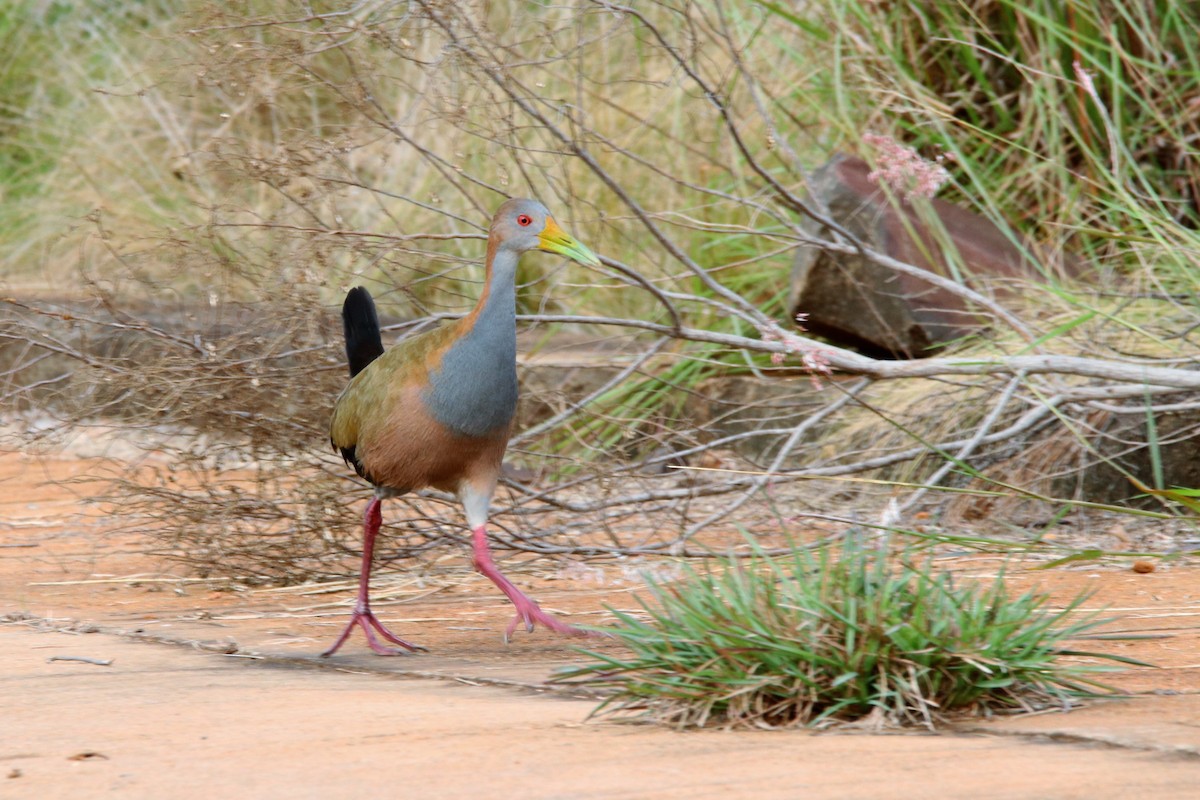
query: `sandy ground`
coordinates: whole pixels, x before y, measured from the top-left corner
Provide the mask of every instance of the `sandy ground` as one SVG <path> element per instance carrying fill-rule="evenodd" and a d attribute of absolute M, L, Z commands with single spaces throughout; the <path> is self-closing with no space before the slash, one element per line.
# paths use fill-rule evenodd
<path fill-rule="evenodd" d="M 1081 710 L 971 723 L 940 735 L 782 732 L 675 731 L 585 720 L 596 702 L 544 684 L 553 669 L 580 659 L 570 644 L 541 632 L 504 644 L 499 636 L 510 614 L 490 585 L 462 568 L 441 584 L 415 586 L 403 574 L 379 575 L 381 594 L 392 599 L 376 609 L 396 631 L 430 648 L 429 654 L 393 659 L 372 656 L 357 636 L 332 660 L 315 657 L 340 629 L 351 592 L 227 592 L 146 557 L 138 540 L 101 535 L 104 522 L 81 515 L 83 489 L 58 482 L 82 471 L 77 461 L 0 455 L 0 626 L 0 798 L 143 798 L 276 797 L 771 798 L 1192 798 L 1200 796 L 1200 569 L 1184 563 L 1165 564 L 1146 576 L 1112 565 L 1012 573 L 1017 585 L 1039 585 L 1062 599 L 1085 587 L 1120 617 L 1113 630 L 1139 632 L 1143 639 L 1093 644 L 1154 663 L 1157 669 L 1129 669 L 1110 678 L 1133 698 L 1100 702 Z M 598 585 L 585 579 L 545 581 L 543 571 L 524 573 L 510 561 L 514 577 L 544 603 L 575 621 L 603 622 L 606 606 L 632 607 L 635 585 Z M 963 569 L 987 572 L 987 563 L 964 562 Z M 110 661 L 108 665 L 53 658 L 78 657 Z"/>

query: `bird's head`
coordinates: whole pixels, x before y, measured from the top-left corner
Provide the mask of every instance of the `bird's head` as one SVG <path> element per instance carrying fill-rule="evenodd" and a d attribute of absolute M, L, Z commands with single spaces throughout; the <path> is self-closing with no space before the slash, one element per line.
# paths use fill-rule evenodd
<path fill-rule="evenodd" d="M 563 230 L 555 221 L 543 204 L 535 200 L 518 198 L 506 201 L 496 213 L 491 224 L 490 237 L 495 240 L 498 247 L 520 253 L 538 249 L 563 255 L 585 266 L 599 267 L 602 263 L 592 251 Z"/>

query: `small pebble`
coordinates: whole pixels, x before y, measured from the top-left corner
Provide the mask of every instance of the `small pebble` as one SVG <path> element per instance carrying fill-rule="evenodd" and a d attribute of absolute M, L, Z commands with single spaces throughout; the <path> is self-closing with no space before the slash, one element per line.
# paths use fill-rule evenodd
<path fill-rule="evenodd" d="M 1156 568 L 1156 564 L 1154 562 L 1145 560 L 1134 561 L 1132 566 L 1132 570 L 1137 573 L 1143 574 L 1155 572 Z"/>

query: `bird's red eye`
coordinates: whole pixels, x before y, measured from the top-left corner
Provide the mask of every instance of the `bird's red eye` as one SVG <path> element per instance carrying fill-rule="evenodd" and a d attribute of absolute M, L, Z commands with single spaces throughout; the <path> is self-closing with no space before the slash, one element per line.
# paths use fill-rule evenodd
<path fill-rule="evenodd" d="M 517 221 L 520 226 L 526 227 L 532 224 L 532 220 L 530 216 L 522 214 L 517 217 Z"/>

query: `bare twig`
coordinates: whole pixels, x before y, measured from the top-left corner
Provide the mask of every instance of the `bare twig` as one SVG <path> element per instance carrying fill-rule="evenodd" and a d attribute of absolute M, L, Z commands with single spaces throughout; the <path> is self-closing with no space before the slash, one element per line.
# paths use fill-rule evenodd
<path fill-rule="evenodd" d="M 78 662 L 102 666 L 109 666 L 113 664 L 113 659 L 102 659 L 80 656 L 52 656 L 47 659 L 47 663 L 58 661 Z"/>

